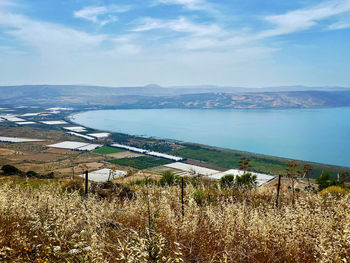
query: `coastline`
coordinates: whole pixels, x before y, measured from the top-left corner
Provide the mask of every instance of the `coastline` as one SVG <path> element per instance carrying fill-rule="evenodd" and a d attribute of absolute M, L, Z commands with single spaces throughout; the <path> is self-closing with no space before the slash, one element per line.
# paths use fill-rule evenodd
<path fill-rule="evenodd" d="M 262 160 L 267 163 L 267 168 L 259 166 L 255 171 L 258 172 L 266 172 L 270 169 L 268 163 L 276 163 L 275 167 L 276 166 L 284 166 L 287 160 L 291 160 L 291 158 L 277 156 L 266 154 L 256 153 L 248 151 L 232 149 L 233 148 L 226 148 L 218 146 L 206 145 L 207 144 L 189 142 L 170 138 L 160 138 L 152 136 L 141 136 L 135 135 L 103 129 L 98 129 L 86 126 L 87 127 L 95 130 L 102 131 L 107 131 L 111 133 L 112 137 L 117 136 L 121 136 L 130 140 L 134 143 L 139 140 L 143 142 L 149 141 L 161 144 L 178 145 L 182 146 L 199 147 L 198 155 L 204 149 L 207 151 L 216 151 L 219 153 L 226 153 L 227 155 L 240 156 L 247 156 L 254 159 Z M 316 171 L 321 170 L 330 169 L 333 176 L 342 171 L 350 169 L 350 167 L 340 165 L 330 164 L 320 162 L 308 161 L 298 159 L 294 159 L 301 164 L 310 164 L 316 167 Z M 178 154 L 182 155 L 187 158 L 210 163 L 208 164 L 218 165 L 219 161 L 210 159 L 211 160 L 202 160 L 200 157 L 196 156 L 196 150 L 190 153 L 186 153 L 179 151 L 164 151 L 167 153 Z M 105 110 L 103 109 L 83 109 L 85 110 L 75 111 L 64 118 L 70 122 L 75 124 L 82 125 L 74 119 L 74 115 L 90 111 Z M 224 164 L 225 168 L 235 168 L 236 166 L 231 166 Z M 281 173 L 281 169 L 277 169 Z M 269 171 L 270 173 L 273 171 Z"/>

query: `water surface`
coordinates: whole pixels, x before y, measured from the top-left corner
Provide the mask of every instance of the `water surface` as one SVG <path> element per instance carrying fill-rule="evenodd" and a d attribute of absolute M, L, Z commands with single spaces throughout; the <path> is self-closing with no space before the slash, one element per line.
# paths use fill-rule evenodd
<path fill-rule="evenodd" d="M 350 166 L 350 108 L 334 108 L 330 109 L 303 109 L 281 110 L 223 110 L 217 109 L 213 110 L 193 109 L 156 109 L 110 110 L 90 111 L 77 114 L 72 116 L 72 120 L 82 125 L 97 129 L 136 135 L 173 139 L 189 142 L 194 142 L 209 145 L 270 155 L 338 165 Z"/>

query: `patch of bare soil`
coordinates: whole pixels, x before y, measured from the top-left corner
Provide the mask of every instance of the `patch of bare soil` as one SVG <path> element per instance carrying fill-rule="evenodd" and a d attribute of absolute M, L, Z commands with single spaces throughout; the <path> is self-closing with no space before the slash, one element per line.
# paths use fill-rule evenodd
<path fill-rule="evenodd" d="M 129 183 L 138 180 L 143 180 L 146 178 L 150 178 L 156 180 L 162 179 L 161 178 L 162 176 L 158 174 L 151 173 L 143 171 L 138 171 L 138 172 L 130 176 L 119 178 L 115 180 L 116 182 L 121 183 Z"/>
<path fill-rule="evenodd" d="M 291 186 L 291 180 L 287 178 L 283 177 L 282 179 L 281 177 L 281 191 L 289 191 L 289 187 Z M 304 190 L 306 186 L 307 187 L 309 183 L 308 183 L 307 179 L 303 178 L 305 179 L 299 179 L 299 180 L 295 182 L 295 188 L 297 188 L 301 190 Z M 278 175 L 277 177 L 266 184 L 263 187 L 271 189 L 277 189 L 278 181 Z M 318 186 L 315 184 L 315 180 L 314 179 L 310 179 L 310 183 L 316 190 Z"/>
<path fill-rule="evenodd" d="M 143 156 L 143 154 L 134 153 L 126 151 L 127 152 L 121 152 L 117 153 L 109 154 L 107 156 L 115 158 L 115 159 L 130 158 Z"/>
<path fill-rule="evenodd" d="M 56 130 L 43 129 L 28 127 L 1 127 L 0 132 L 0 136 L 31 138 L 49 140 L 57 141 L 58 139 L 59 141 L 66 140 L 72 140 L 72 139 L 76 140 L 81 141 L 81 138 L 73 136 L 70 135 L 62 131 Z"/>
<path fill-rule="evenodd" d="M 74 166 L 74 175 L 79 175 L 85 172 L 86 171 L 94 171 L 102 168 L 106 165 L 103 163 L 96 162 L 93 162 L 89 163 L 83 163 Z M 73 165 L 72 167 L 57 169 L 53 172 L 56 174 L 63 175 L 67 175 L 72 176 L 73 174 Z"/>
<path fill-rule="evenodd" d="M 19 152 L 9 149 L 4 148 L 0 148 L 0 156 L 4 156 L 17 155 L 24 154 L 20 152 Z"/>
<path fill-rule="evenodd" d="M 40 153 L 36 154 L 25 154 L 21 156 L 16 156 L 15 160 L 22 161 L 29 161 L 46 162 L 51 162 L 55 161 L 60 158 L 60 155 L 56 154 Z"/>
<path fill-rule="evenodd" d="M 79 154 L 79 152 L 71 150 L 64 149 L 52 148 L 47 148 L 49 149 L 45 149 L 43 152 L 49 153 L 64 154 Z"/>

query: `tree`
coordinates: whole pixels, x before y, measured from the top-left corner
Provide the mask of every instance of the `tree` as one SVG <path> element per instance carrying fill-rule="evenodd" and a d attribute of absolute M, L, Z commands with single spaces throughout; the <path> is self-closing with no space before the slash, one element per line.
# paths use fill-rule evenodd
<path fill-rule="evenodd" d="M 312 172 L 312 166 L 308 164 L 305 164 L 303 167 L 303 171 L 304 177 L 306 177 L 308 181 L 308 185 L 310 188 L 310 175 Z"/>
<path fill-rule="evenodd" d="M 287 161 L 287 165 L 286 172 L 291 184 L 292 194 L 292 202 L 294 206 L 295 200 L 295 184 L 298 178 L 301 174 L 301 172 L 298 168 L 299 163 L 294 160 L 291 161 Z"/>
<path fill-rule="evenodd" d="M 246 172 L 250 172 L 252 170 L 249 168 L 253 167 L 250 165 L 250 160 L 244 157 L 243 156 L 239 162 L 239 166 L 238 164 L 239 169 L 243 171 L 244 175 Z"/>
<path fill-rule="evenodd" d="M 316 183 L 318 184 L 318 190 L 321 191 L 326 188 L 330 186 L 337 185 L 338 183 L 338 182 L 334 180 L 332 176 L 326 171 L 325 171 L 316 179 Z"/>
<path fill-rule="evenodd" d="M 3 165 L 5 166 L 1 166 L 3 167 L 1 168 L 4 174 L 7 175 L 17 175 L 22 173 L 19 169 L 14 166 L 10 165 Z"/>
<path fill-rule="evenodd" d="M 350 179 L 350 172 L 348 171 L 344 171 L 346 172 L 342 172 L 340 176 L 340 184 L 343 185 L 344 185 L 346 181 Z"/>

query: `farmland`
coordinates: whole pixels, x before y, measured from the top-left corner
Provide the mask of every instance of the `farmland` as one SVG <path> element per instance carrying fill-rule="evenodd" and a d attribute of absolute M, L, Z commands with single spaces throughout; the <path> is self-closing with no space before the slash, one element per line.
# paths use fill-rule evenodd
<path fill-rule="evenodd" d="M 272 156 L 262 155 L 239 151 L 224 149 L 213 147 L 195 144 L 186 143 L 184 148 L 179 149 L 169 152 L 172 154 L 187 158 L 206 162 L 210 164 L 229 169 L 238 168 L 238 163 L 243 156 L 251 160 L 252 170 L 256 172 L 271 174 L 285 174 L 286 170 L 286 166 L 285 166 L 287 159 Z M 348 168 L 344 168 L 330 165 L 315 163 L 311 163 L 313 168 L 312 177 L 317 177 L 325 170 L 329 172 L 334 176 L 342 172 Z M 307 163 L 300 160 L 299 164 L 303 165 Z"/>
<path fill-rule="evenodd" d="M 124 152 L 125 152 L 124 150 L 112 147 L 107 146 L 103 146 L 105 147 L 102 147 L 93 151 L 95 153 L 104 155 L 117 153 Z"/>
<path fill-rule="evenodd" d="M 164 159 L 156 158 L 148 156 L 140 156 L 142 157 L 130 158 L 125 158 L 113 160 L 110 160 L 111 163 L 116 164 L 123 166 L 129 166 L 138 169 L 145 169 L 163 165 L 171 163 L 171 162 Z"/>

